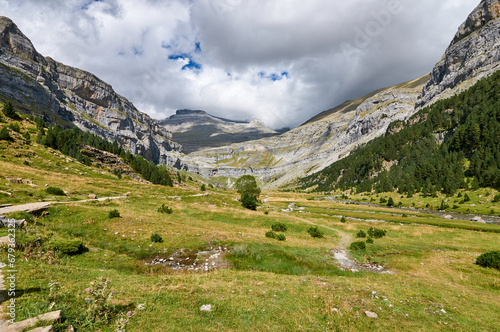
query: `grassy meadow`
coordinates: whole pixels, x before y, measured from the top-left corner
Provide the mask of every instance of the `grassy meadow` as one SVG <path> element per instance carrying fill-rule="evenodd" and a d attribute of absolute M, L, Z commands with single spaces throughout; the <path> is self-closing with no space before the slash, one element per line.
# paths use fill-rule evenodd
<path fill-rule="evenodd" d="M 78 331 L 118 331 L 118 321 L 129 311 L 127 331 L 458 331 L 499 331 L 500 293 L 500 271 L 479 267 L 474 260 L 485 251 L 500 250 L 500 226 L 447 219 L 434 215 L 384 206 L 374 207 L 317 200 L 311 194 L 265 191 L 260 195 L 262 203 L 255 212 L 242 207 L 234 190 L 215 188 L 200 191 L 202 180 L 186 180 L 173 188 L 139 183 L 128 178 L 119 179 L 111 172 L 82 164 L 35 143 L 25 144 L 20 135 L 13 133 L 17 141 L 9 143 L 0 140 L 0 204 L 16 204 L 44 201 L 69 202 L 55 205 L 35 216 L 25 229 L 17 232 L 18 240 L 26 245 L 16 251 L 17 284 L 16 303 L 16 321 L 54 310 L 62 309 L 64 320 L 56 326 L 56 331 L 65 331 L 70 324 Z M 341 270 L 331 250 L 355 241 L 357 232 L 372 227 L 387 231 L 387 235 L 367 245 L 366 251 L 348 252 L 358 262 L 383 264 L 393 275 Z M 219 247 L 227 248 L 224 268 L 203 272 L 172 269 L 166 266 L 149 264 L 154 258 L 167 259 L 175 255 L 186 259 L 201 251 L 213 250 Z M 113 294 L 106 303 L 107 317 L 100 322 L 89 316 L 92 304 L 87 301 L 90 284 L 102 276 L 109 278 Z M 50 245 L 52 240 L 81 239 L 87 250 L 79 255 L 64 255 L 53 250 Z M 500 211 L 489 196 L 481 206 L 485 193 L 469 192 L 478 209 Z M 277 222 L 287 224 L 286 241 L 266 237 L 265 233 Z M 415 205 L 439 205 L 443 197 L 420 199 L 414 195 Z M 92 194 L 102 197 L 125 196 L 114 200 L 79 202 Z M 37 187 L 8 182 L 5 177 L 30 179 Z M 312 225 L 324 232 L 324 238 L 312 238 L 307 231 Z M 57 196 L 46 193 L 47 186 L 62 188 L 67 196 Z M 174 210 L 171 215 L 157 210 L 163 203 Z M 121 217 L 111 219 L 108 212 L 117 209 Z M 159 234 L 164 242 L 151 242 L 153 233 Z M 0 251 L 0 261 L 6 262 L 7 250 Z M 32 130 L 29 121 L 24 120 L 22 130 Z M 367 318 L 365 311 L 375 312 L 379 318 Z M 201 311 L 200 306 L 210 304 L 212 311 Z M 296 203 L 292 212 L 283 212 L 291 203 Z M 404 201 L 410 207 L 413 201 Z"/>

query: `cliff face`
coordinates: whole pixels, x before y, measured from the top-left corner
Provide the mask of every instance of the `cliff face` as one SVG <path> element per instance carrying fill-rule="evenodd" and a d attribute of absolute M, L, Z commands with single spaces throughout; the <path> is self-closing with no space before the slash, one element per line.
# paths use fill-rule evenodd
<path fill-rule="evenodd" d="M 39 54 L 30 41 L 11 20 L 5 17 L 0 17 L 0 98 L 14 101 L 15 105 L 29 112 L 34 112 L 46 117 L 54 122 L 76 124 L 80 129 L 90 131 L 109 140 L 115 139 L 128 150 L 155 162 L 173 164 L 177 159 L 177 152 L 181 150 L 181 146 L 171 141 L 171 133 L 157 124 L 155 120 L 137 110 L 131 102 L 114 92 L 111 86 L 90 73 L 70 67 Z"/>
<path fill-rule="evenodd" d="M 190 154 L 184 158 L 179 166 L 194 173 L 199 173 L 205 176 L 221 176 L 236 177 L 247 174 L 253 174 L 268 183 L 266 187 L 275 187 L 283 185 L 303 176 L 320 170 L 346 155 L 359 145 L 384 134 L 392 121 L 403 120 L 413 113 L 414 107 L 423 85 L 427 80 L 427 76 L 410 82 L 382 90 L 359 99 L 347 102 L 336 108 L 324 113 L 318 118 L 281 135 L 224 147 L 203 150 Z"/>
<path fill-rule="evenodd" d="M 491 74 L 500 69 L 500 0 L 483 0 L 479 4 L 460 27 L 453 40 L 447 49 L 441 61 L 437 63 L 433 70 L 429 81 L 423 89 L 423 97 L 417 106 L 425 106 L 431 104 L 440 99 L 446 98 L 469 88 L 479 80 Z"/>
<path fill-rule="evenodd" d="M 164 128 L 172 133 L 172 139 L 183 145 L 183 152 L 189 153 L 206 148 L 219 147 L 234 143 L 238 143 L 277 135 L 278 133 L 271 129 L 266 127 L 262 121 L 255 119 L 249 122 L 234 121 L 213 116 L 204 111 L 182 110 L 178 110 L 175 115 L 159 122 Z"/>

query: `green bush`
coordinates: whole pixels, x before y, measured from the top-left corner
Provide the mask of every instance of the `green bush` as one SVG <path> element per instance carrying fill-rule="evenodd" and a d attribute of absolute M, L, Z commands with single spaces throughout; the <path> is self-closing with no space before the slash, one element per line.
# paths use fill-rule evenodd
<path fill-rule="evenodd" d="M 63 196 L 65 196 L 66 195 L 62 189 L 55 187 L 48 187 L 44 190 L 49 194 Z"/>
<path fill-rule="evenodd" d="M 13 219 L 20 220 L 24 219 L 25 221 L 29 223 L 33 223 L 34 219 L 33 215 L 30 213 L 23 211 L 16 211 L 18 212 L 14 212 L 10 213 L 7 215 L 9 219 Z"/>
<path fill-rule="evenodd" d="M 200 191 L 206 191 L 206 187 L 205 184 L 202 184 L 200 189 L 202 190 Z"/>
<path fill-rule="evenodd" d="M 391 207 L 395 206 L 395 203 L 392 197 L 389 197 L 388 201 L 387 202 L 387 206 Z"/>
<path fill-rule="evenodd" d="M 387 203 L 387 199 L 385 197 L 381 197 L 379 201 L 381 205 L 382 204 Z"/>
<path fill-rule="evenodd" d="M 362 230 L 361 230 L 356 234 L 356 238 L 366 238 L 366 232 L 365 232 Z"/>
<path fill-rule="evenodd" d="M 265 233 L 265 236 L 268 238 L 276 238 L 276 233 L 273 231 L 269 231 Z"/>
<path fill-rule="evenodd" d="M 12 102 L 7 102 L 3 107 L 2 112 L 8 117 L 14 120 L 20 120 L 21 118 L 15 111 L 11 103 Z"/>
<path fill-rule="evenodd" d="M 285 224 L 278 222 L 271 226 L 271 229 L 276 232 L 283 232 L 287 231 L 287 226 Z"/>
<path fill-rule="evenodd" d="M 171 214 L 173 213 L 173 209 L 169 207 L 164 204 L 161 204 L 163 205 L 156 210 L 161 213 Z"/>
<path fill-rule="evenodd" d="M 72 240 L 70 239 L 62 239 L 58 240 L 52 240 L 50 243 L 51 248 L 63 254 L 70 255 L 74 255 L 83 253 L 84 249 L 84 247 L 82 241 L 77 239 Z"/>
<path fill-rule="evenodd" d="M 371 244 L 375 243 L 373 242 L 375 241 L 371 238 L 367 238 L 366 241 L 366 243 Z"/>
<path fill-rule="evenodd" d="M 492 268 L 496 269 L 500 271 L 500 251 L 492 251 L 483 254 L 479 256 L 476 260 L 476 264 L 487 268 Z"/>
<path fill-rule="evenodd" d="M 256 210 L 257 206 L 257 200 L 255 196 L 249 193 L 246 193 L 246 192 L 241 195 L 241 199 L 242 205 L 243 206 L 248 209 L 252 210 Z"/>
<path fill-rule="evenodd" d="M 116 209 L 109 211 L 108 215 L 109 219 L 118 218 L 120 218 L 121 217 L 119 211 Z"/>
<path fill-rule="evenodd" d="M 286 239 L 286 238 L 285 234 L 279 233 L 281 234 L 277 234 L 276 237 L 276 239 L 280 241 L 285 241 Z"/>
<path fill-rule="evenodd" d="M 500 202 L 500 193 L 497 193 L 494 197 L 492 201 L 493 203 Z"/>
<path fill-rule="evenodd" d="M 10 123 L 8 127 L 10 129 L 18 133 L 22 132 L 21 131 L 21 129 L 18 123 L 16 122 L 14 123 Z"/>
<path fill-rule="evenodd" d="M 0 131 L 0 142 L 1 140 L 8 141 L 14 141 L 14 140 L 10 135 L 9 130 L 8 132 L 7 127 L 3 127 Z"/>
<path fill-rule="evenodd" d="M 320 231 L 316 225 L 315 227 L 311 227 L 308 229 L 308 233 L 314 238 L 323 238 L 324 236 L 324 232 Z"/>
<path fill-rule="evenodd" d="M 370 227 L 367 233 L 369 237 L 377 239 L 386 236 L 386 233 L 388 233 L 384 230 L 378 229 L 371 227 Z"/>
<path fill-rule="evenodd" d="M 163 241 L 163 240 L 161 236 L 162 235 L 160 235 L 156 233 L 155 233 L 153 234 L 152 234 L 150 238 L 151 240 L 151 242 L 158 243 L 164 242 Z"/>
<path fill-rule="evenodd" d="M 365 242 L 361 241 L 359 241 L 351 243 L 350 248 L 351 250 L 355 250 L 364 251 L 366 249 L 366 245 Z"/>
<path fill-rule="evenodd" d="M 467 202 L 471 200 L 468 194 L 466 193 L 465 192 L 463 201 L 466 202 Z"/>
<path fill-rule="evenodd" d="M 340 222 L 345 223 L 348 221 L 346 219 L 343 215 L 340 220 Z"/>

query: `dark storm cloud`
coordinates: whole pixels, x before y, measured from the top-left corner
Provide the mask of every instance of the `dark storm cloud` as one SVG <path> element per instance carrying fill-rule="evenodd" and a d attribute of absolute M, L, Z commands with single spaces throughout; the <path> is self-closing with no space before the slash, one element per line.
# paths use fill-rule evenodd
<path fill-rule="evenodd" d="M 134 102 L 139 109 L 157 118 L 166 117 L 179 108 L 204 109 L 216 115 L 237 119 L 260 118 L 272 127 L 295 126 L 327 108 L 380 88 L 416 78 L 429 72 L 442 55 L 460 24 L 480 1 L 476 0 L 405 0 L 356 0 L 352 1 L 296 0 L 259 1 L 255 0 L 181 0 L 159 1 L 105 0 L 68 0 L 28 1 L 0 0 L 1 15 L 11 17 L 32 41 L 39 51 L 60 61 L 92 72 L 112 84 L 117 91 Z"/>

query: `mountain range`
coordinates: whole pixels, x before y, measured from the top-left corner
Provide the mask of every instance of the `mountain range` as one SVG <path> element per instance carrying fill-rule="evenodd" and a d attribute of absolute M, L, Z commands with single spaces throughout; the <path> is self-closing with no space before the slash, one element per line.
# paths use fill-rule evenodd
<path fill-rule="evenodd" d="M 441 59 L 430 74 L 395 86 L 382 89 L 357 99 L 349 101 L 315 116 L 299 127 L 281 134 L 266 127 L 259 119 L 244 123 L 215 117 L 203 111 L 180 110 L 168 119 L 158 121 L 141 112 L 129 101 L 115 92 L 111 86 L 88 72 L 67 66 L 37 52 L 32 43 L 9 18 L 0 17 L 0 101 L 11 101 L 18 110 L 43 117 L 46 121 L 67 126 L 75 125 L 84 131 L 89 131 L 110 141 L 116 140 L 124 149 L 154 162 L 171 166 L 208 177 L 237 177 L 247 174 L 255 175 L 268 187 L 282 187 L 301 177 L 320 171 L 348 155 L 358 147 L 386 133 L 390 124 L 396 121 L 407 121 L 410 117 L 423 108 L 467 89 L 481 79 L 497 71 L 500 65 L 500 0 L 482 0 L 461 26 Z"/>

